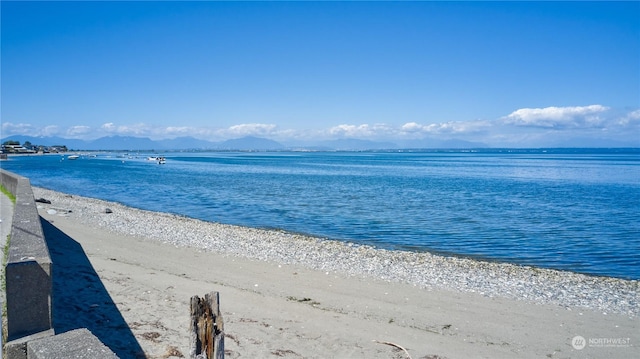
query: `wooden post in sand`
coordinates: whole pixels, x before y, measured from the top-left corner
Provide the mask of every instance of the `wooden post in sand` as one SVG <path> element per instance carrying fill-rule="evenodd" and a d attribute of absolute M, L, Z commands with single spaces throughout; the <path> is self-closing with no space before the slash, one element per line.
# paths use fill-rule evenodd
<path fill-rule="evenodd" d="M 224 336 L 223 319 L 219 307 L 219 292 L 211 292 L 203 298 L 196 296 L 191 297 L 190 353 L 190 359 L 224 359 Z"/>

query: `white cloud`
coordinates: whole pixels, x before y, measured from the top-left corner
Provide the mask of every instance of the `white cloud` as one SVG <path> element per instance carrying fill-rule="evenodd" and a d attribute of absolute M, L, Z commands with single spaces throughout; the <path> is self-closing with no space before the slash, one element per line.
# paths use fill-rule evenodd
<path fill-rule="evenodd" d="M 640 109 L 636 109 L 638 110 L 633 111 L 626 115 L 630 119 L 636 120 L 640 120 Z"/>
<path fill-rule="evenodd" d="M 362 124 L 358 125 L 342 124 L 330 128 L 324 131 L 325 135 L 330 137 L 351 138 L 366 138 L 371 139 L 389 137 L 397 133 L 397 129 L 386 124 Z"/>
<path fill-rule="evenodd" d="M 187 136 L 192 135 L 195 130 L 193 127 L 184 126 L 178 127 L 169 126 L 169 127 L 164 128 L 163 131 L 158 132 L 162 132 L 166 135 L 171 136 L 175 135 L 176 136 Z"/>
<path fill-rule="evenodd" d="M 16 124 L 9 122 L 2 122 L 1 130 L 2 138 L 14 135 L 24 135 L 37 137 L 46 136 L 54 136 L 60 133 L 59 127 L 55 125 L 50 125 L 42 127 L 38 127 L 31 124 L 21 123 Z"/>
<path fill-rule="evenodd" d="M 90 126 L 86 126 L 78 125 L 80 126 L 75 126 L 69 127 L 66 131 L 67 135 L 73 137 L 71 138 L 79 137 L 83 135 L 89 134 L 92 130 Z"/>
<path fill-rule="evenodd" d="M 114 123 L 110 122 L 111 123 L 104 123 L 101 127 L 102 130 L 109 132 L 115 131 L 115 127 L 116 128 Z"/>
<path fill-rule="evenodd" d="M 591 105 L 589 106 L 559 107 L 533 108 L 525 108 L 516 110 L 507 116 L 503 118 L 504 123 L 508 125 L 550 128 L 570 128 L 593 127 L 599 127 L 603 125 L 605 120 L 601 115 L 610 109 L 601 105 Z"/>
<path fill-rule="evenodd" d="M 59 126 L 54 125 L 50 125 L 44 127 L 37 132 L 39 132 L 39 136 L 55 136 L 61 133 Z"/>
<path fill-rule="evenodd" d="M 277 128 L 277 126 L 273 124 L 248 123 L 250 124 L 241 124 L 232 126 L 225 130 L 221 130 L 220 132 L 228 135 L 239 136 L 246 136 L 250 135 L 259 136 L 267 136 L 273 134 Z"/>
<path fill-rule="evenodd" d="M 399 133 L 402 135 L 407 135 L 411 137 L 415 137 L 421 135 L 438 135 L 445 134 L 449 135 L 474 134 L 484 131 L 492 125 L 487 121 L 475 120 L 473 121 L 460 121 L 452 122 L 434 123 L 423 125 L 413 122 L 407 123 L 401 126 Z"/>
<path fill-rule="evenodd" d="M 406 123 L 400 127 L 402 132 L 411 133 L 422 132 L 424 128 L 424 126 L 419 124 L 415 122 L 409 122 L 411 123 Z"/>
<path fill-rule="evenodd" d="M 102 125 L 100 129 L 110 134 L 130 136 L 147 136 L 153 133 L 153 128 L 150 126 L 143 123 L 134 124 L 130 125 L 116 125 L 111 122 Z"/>
<path fill-rule="evenodd" d="M 640 109 L 639 109 L 632 111 L 625 115 L 620 117 L 615 123 L 617 126 L 628 127 L 640 127 Z M 640 134 L 637 135 L 640 137 Z"/>
<path fill-rule="evenodd" d="M 367 137 L 371 135 L 371 130 L 368 124 L 354 125 L 342 124 L 328 129 L 328 133 L 333 136 L 346 137 Z"/>
<path fill-rule="evenodd" d="M 135 136 L 147 136 L 152 132 L 152 128 L 145 124 L 142 123 L 138 124 L 128 125 L 118 126 L 118 132 L 119 134 Z"/>

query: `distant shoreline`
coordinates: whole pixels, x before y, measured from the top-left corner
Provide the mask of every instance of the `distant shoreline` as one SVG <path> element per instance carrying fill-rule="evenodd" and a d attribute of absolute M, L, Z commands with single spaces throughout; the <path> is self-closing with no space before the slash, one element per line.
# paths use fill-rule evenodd
<path fill-rule="evenodd" d="M 182 149 L 178 148 L 170 149 L 108 149 L 94 150 L 88 149 L 70 150 L 66 152 L 50 153 L 5 153 L 10 156 L 66 155 L 71 154 L 98 154 L 121 153 L 142 153 L 146 154 L 171 153 L 239 153 L 296 153 L 301 152 L 336 153 L 357 153 L 361 152 L 388 153 L 459 153 L 498 154 L 535 154 L 539 153 L 556 154 L 595 154 L 610 153 L 633 154 L 640 154 L 640 147 L 556 147 L 522 148 L 483 147 L 475 148 L 386 148 L 339 149 L 325 149 L 293 148 L 273 149 L 239 148 L 235 149 L 221 149 L 217 148 L 203 149 Z"/>

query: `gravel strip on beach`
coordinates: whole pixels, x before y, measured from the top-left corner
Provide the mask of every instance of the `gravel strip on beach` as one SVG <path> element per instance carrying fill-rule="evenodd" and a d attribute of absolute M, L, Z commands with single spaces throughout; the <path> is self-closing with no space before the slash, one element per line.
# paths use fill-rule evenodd
<path fill-rule="evenodd" d="M 176 215 L 136 209 L 112 202 L 61 193 L 41 188 L 33 187 L 34 198 L 44 198 L 52 202 L 42 206 L 52 213 L 68 216 L 85 225 L 103 228 L 118 234 L 160 241 L 177 246 L 187 246 L 222 254 L 238 256 L 264 261 L 305 266 L 312 269 L 411 284 L 419 287 L 478 293 L 488 297 L 502 297 L 528 301 L 540 304 L 552 304 L 567 308 L 587 308 L 606 313 L 616 313 L 636 317 L 640 312 L 640 281 L 585 275 L 571 272 L 437 255 L 421 252 L 395 251 L 325 239 L 277 230 L 267 230 L 208 222 Z"/>

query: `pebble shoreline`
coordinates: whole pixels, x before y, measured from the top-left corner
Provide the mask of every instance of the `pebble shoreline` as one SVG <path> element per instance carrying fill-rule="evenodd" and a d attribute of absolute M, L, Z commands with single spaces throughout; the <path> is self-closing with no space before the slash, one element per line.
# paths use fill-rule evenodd
<path fill-rule="evenodd" d="M 525 266 L 414 252 L 379 249 L 370 246 L 347 243 L 276 230 L 267 230 L 209 222 L 171 214 L 136 209 L 113 202 L 66 194 L 33 186 L 34 197 L 48 199 L 52 204 L 37 204 L 52 214 L 63 215 L 89 226 L 103 228 L 117 234 L 126 235 L 209 251 L 216 253 L 284 264 L 300 265 L 311 269 L 410 284 L 427 289 L 439 289 L 477 293 L 489 297 L 501 297 L 527 301 L 539 304 L 553 304 L 569 309 L 587 308 L 606 313 L 613 313 L 637 317 L 640 313 L 640 281 L 591 276 L 565 271 L 561 271 Z M 113 213 L 106 213 L 107 207 Z"/>

